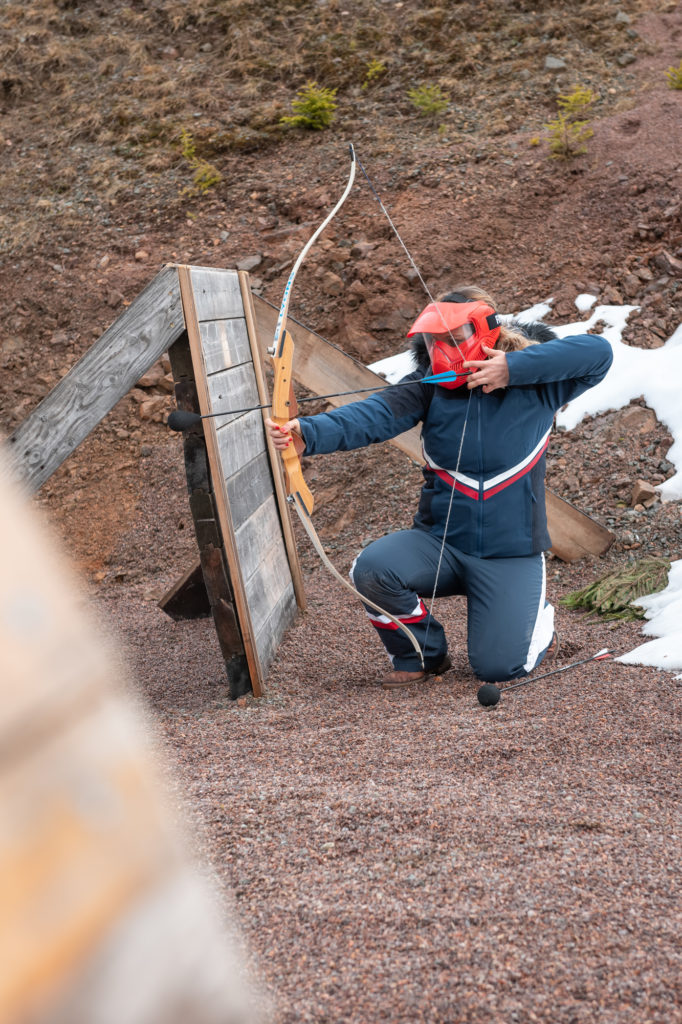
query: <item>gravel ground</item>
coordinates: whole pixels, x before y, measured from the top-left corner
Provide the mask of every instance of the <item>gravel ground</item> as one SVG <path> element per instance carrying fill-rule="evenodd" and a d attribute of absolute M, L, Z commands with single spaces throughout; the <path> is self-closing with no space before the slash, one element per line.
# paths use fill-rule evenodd
<path fill-rule="evenodd" d="M 156 607 L 155 597 L 179 575 L 194 548 L 190 530 L 184 530 L 182 466 L 176 441 L 160 436 L 148 455 L 146 486 L 133 523 L 112 554 L 113 570 L 99 585 L 98 605 L 109 622 L 114 620 L 167 761 L 172 784 L 184 794 L 201 855 L 234 905 L 253 969 L 271 999 L 273 1022 L 437 1021 L 668 1022 L 682 1020 L 682 962 L 678 868 L 680 689 L 671 674 L 608 662 L 592 663 L 521 689 L 490 710 L 480 707 L 463 645 L 461 598 L 442 603 L 438 610 L 449 631 L 454 667 L 445 677 L 400 693 L 385 693 L 378 685 L 386 660 L 360 608 L 303 552 L 309 608 L 282 643 L 263 699 L 230 702 L 212 622 L 172 622 Z M 393 528 L 412 504 L 413 469 L 401 455 L 383 450 L 349 457 L 357 488 L 381 458 L 384 477 L 366 512 Z M 606 646 L 627 650 L 640 640 L 640 625 L 596 622 L 559 608 L 560 667 Z M 585 562 L 566 565 L 551 561 L 550 598 L 593 579 L 604 567 Z M 347 565 L 359 527 L 352 520 L 336 531 L 335 562 Z M 340 460 L 315 459 L 316 484 L 324 493 Z M 320 508 L 321 529 L 329 535 L 339 521 L 339 501 Z"/>

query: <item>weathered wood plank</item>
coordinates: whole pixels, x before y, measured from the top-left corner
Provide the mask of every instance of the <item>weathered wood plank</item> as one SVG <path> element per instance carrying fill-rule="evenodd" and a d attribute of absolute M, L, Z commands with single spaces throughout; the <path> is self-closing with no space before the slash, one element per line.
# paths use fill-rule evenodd
<path fill-rule="evenodd" d="M 294 378 L 315 394 L 326 394 L 385 383 L 380 377 L 341 350 L 290 317 L 289 322 L 296 324 L 292 331 L 295 341 Z M 552 540 L 552 552 L 562 560 L 570 562 L 587 554 L 602 555 L 615 539 L 611 532 L 550 490 L 546 488 L 546 506 L 549 532 Z M 263 352 L 271 345 L 278 311 L 264 299 L 254 296 L 259 343 Z M 423 464 L 419 428 L 415 428 L 390 441 L 418 464 Z M 362 397 L 350 395 L 327 400 L 337 407 Z"/>
<path fill-rule="evenodd" d="M 244 583 L 255 636 L 257 634 L 284 592 L 291 584 L 291 576 L 283 545 L 274 545 L 263 552 L 263 557 L 256 570 Z"/>
<path fill-rule="evenodd" d="M 195 562 L 183 575 L 163 596 L 158 602 L 158 607 L 174 620 L 189 620 L 211 616 L 211 608 L 200 562 Z"/>
<path fill-rule="evenodd" d="M 214 419 L 204 419 L 203 424 L 205 441 L 219 522 L 239 624 L 239 630 L 247 661 L 251 684 L 255 697 L 262 694 L 263 675 L 255 642 L 255 636 L 248 599 L 244 586 L 234 532 L 225 480 Z M 192 273 L 195 268 L 181 266 L 177 269 L 188 336 L 191 350 L 200 409 L 203 416 L 213 412 L 208 384 L 194 294 Z M 241 291 L 238 278 L 234 275 L 238 287 L 239 307 L 241 312 Z M 222 310 L 215 315 L 219 318 L 224 318 L 226 312 Z M 260 430 L 262 439 L 263 431 L 261 423 Z M 220 288 L 210 294 L 217 294 Z"/>
<path fill-rule="evenodd" d="M 39 488 L 140 378 L 183 333 L 184 325 L 176 267 L 168 266 L 161 271 L 54 388 L 8 440 L 7 447 L 15 470 L 32 492 Z"/>
<path fill-rule="evenodd" d="M 189 270 L 198 322 L 220 320 L 243 316 L 243 308 L 238 271 L 204 267 L 190 266 Z"/>
<path fill-rule="evenodd" d="M 258 632 L 256 639 L 262 663 L 266 672 L 271 666 L 284 633 L 296 619 L 297 611 L 297 604 L 293 584 L 290 584 L 282 594 Z"/>
<path fill-rule="evenodd" d="M 227 423 L 216 432 L 216 437 L 221 467 L 224 479 L 228 479 L 242 467 L 253 460 L 265 450 L 265 444 L 263 424 L 261 415 L 257 411 L 237 417 L 231 417 Z"/>
<path fill-rule="evenodd" d="M 253 460 L 245 465 L 225 481 L 235 530 L 239 528 L 252 514 L 273 492 L 273 484 L 267 452 L 263 452 Z"/>
<path fill-rule="evenodd" d="M 267 451 L 280 517 L 284 541 L 286 548 L 297 602 L 300 609 L 305 611 L 306 603 L 302 573 L 287 501 L 282 461 L 266 431 L 265 436 Z M 253 301 L 254 297 L 249 285 L 248 273 L 240 272 L 239 277 L 242 292 L 244 311 L 252 353 L 255 377 L 261 405 L 270 401 L 264 373 L 259 332 Z M 261 415 L 265 416 L 265 409 Z"/>
<path fill-rule="evenodd" d="M 602 555 L 608 550 L 615 538 L 613 533 L 598 523 L 567 501 L 546 488 L 545 497 L 549 532 L 552 543 L 551 552 L 563 560 L 570 562 L 589 555 Z"/>
<path fill-rule="evenodd" d="M 208 321 L 200 323 L 200 330 L 206 370 L 209 375 L 218 371 L 244 363 L 251 365 L 251 353 L 245 319 L 240 319 Z"/>
<path fill-rule="evenodd" d="M 275 498 L 272 494 L 235 533 L 243 576 L 246 581 L 257 569 L 259 564 L 265 557 L 266 550 L 275 544 L 281 551 L 286 562 L 281 534 L 281 527 Z"/>
<path fill-rule="evenodd" d="M 251 361 L 246 364 L 242 364 L 213 373 L 207 377 L 208 389 L 212 408 L 215 413 L 222 410 L 251 408 L 260 404 Z M 234 418 L 228 415 L 215 417 L 214 421 L 217 431 Z M 262 450 L 265 450 L 265 440 L 263 436 Z M 262 417 L 259 417 L 262 432 Z"/>

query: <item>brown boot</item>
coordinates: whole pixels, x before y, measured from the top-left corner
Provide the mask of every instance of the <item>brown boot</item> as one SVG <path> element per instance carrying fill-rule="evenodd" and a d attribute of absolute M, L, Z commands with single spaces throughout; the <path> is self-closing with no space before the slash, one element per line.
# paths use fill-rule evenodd
<path fill-rule="evenodd" d="M 382 688 L 389 690 L 402 689 L 414 683 L 422 682 L 431 676 L 441 676 L 451 668 L 451 658 L 446 654 L 438 667 L 434 669 L 424 670 L 414 672 L 397 670 L 391 673 L 382 680 Z"/>
<path fill-rule="evenodd" d="M 552 639 L 545 655 L 544 661 L 549 662 L 556 660 L 560 649 L 560 643 L 557 632 L 554 631 Z"/>

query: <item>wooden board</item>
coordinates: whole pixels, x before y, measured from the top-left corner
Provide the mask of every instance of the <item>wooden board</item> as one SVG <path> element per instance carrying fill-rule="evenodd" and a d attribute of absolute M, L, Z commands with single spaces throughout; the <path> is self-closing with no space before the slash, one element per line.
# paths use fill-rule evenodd
<path fill-rule="evenodd" d="M 273 496 L 273 477 L 267 456 L 268 448 L 260 410 L 217 417 L 202 421 L 219 526 L 229 571 L 230 581 L 254 695 L 261 696 L 265 676 L 280 638 L 296 616 L 296 593 L 277 503 Z M 181 266 L 178 271 L 200 409 L 202 415 L 260 404 L 258 374 L 252 353 L 257 344 L 250 341 L 243 286 L 237 272 Z M 241 494 L 245 476 L 251 481 Z"/>
<path fill-rule="evenodd" d="M 337 347 L 289 317 L 295 341 L 294 377 L 301 384 L 315 394 L 324 394 L 385 384 L 383 379 Z M 551 552 L 563 560 L 569 562 L 588 555 L 602 555 L 615 540 L 613 533 L 547 488 L 546 503 L 548 526 L 552 544 Z M 259 339 L 262 352 L 270 345 L 277 318 L 278 310 L 265 300 L 255 296 L 254 305 Z M 419 427 L 412 429 L 390 441 L 419 465 L 423 464 Z M 359 396 L 350 395 L 328 399 L 329 403 L 337 407 L 356 400 Z"/>
<path fill-rule="evenodd" d="M 176 268 L 170 266 L 163 269 L 52 390 L 9 439 L 7 445 L 15 472 L 32 492 L 37 490 L 88 435 L 101 420 L 176 340 L 185 330 Z"/>

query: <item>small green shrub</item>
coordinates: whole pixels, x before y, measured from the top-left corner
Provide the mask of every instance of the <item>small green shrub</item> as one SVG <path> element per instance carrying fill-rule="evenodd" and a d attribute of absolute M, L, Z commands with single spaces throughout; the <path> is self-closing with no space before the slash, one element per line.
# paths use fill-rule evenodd
<path fill-rule="evenodd" d="M 407 97 L 416 109 L 425 116 L 435 117 L 443 112 L 449 106 L 449 99 L 442 91 L 440 85 L 424 85 L 408 90 Z"/>
<path fill-rule="evenodd" d="M 650 557 L 636 561 L 632 561 L 621 569 L 608 573 L 581 590 L 573 592 L 560 599 L 559 603 L 573 610 L 583 610 L 588 614 L 600 614 L 606 619 L 615 619 L 631 621 L 645 617 L 644 609 L 636 604 L 637 598 L 659 592 L 667 586 L 671 564 L 669 560 L 661 557 Z"/>
<path fill-rule="evenodd" d="M 668 84 L 670 89 L 678 90 L 682 89 L 682 60 L 677 67 L 670 67 L 666 70 L 665 74 L 668 80 Z"/>
<path fill-rule="evenodd" d="M 194 171 L 193 178 L 194 189 L 186 191 L 192 194 L 204 194 L 222 180 L 219 170 L 213 165 L 197 156 L 195 142 L 191 132 L 183 128 L 180 135 L 181 152 Z"/>
<path fill-rule="evenodd" d="M 331 89 L 320 87 L 316 81 L 310 81 L 300 89 L 292 103 L 292 107 L 295 112 L 293 116 L 285 116 L 279 119 L 281 124 L 317 130 L 329 127 L 334 119 L 337 105 L 335 99 L 337 89 Z"/>
<path fill-rule="evenodd" d="M 594 135 L 586 115 L 597 97 L 590 89 L 576 87 L 572 93 L 560 95 L 558 99 L 559 112 L 556 118 L 545 125 L 549 130 L 549 141 L 550 153 L 553 158 L 569 159 L 587 151 L 586 141 Z"/>
<path fill-rule="evenodd" d="M 387 67 L 382 61 L 372 58 L 368 63 L 364 79 L 361 88 L 366 91 L 375 81 L 386 73 Z"/>

